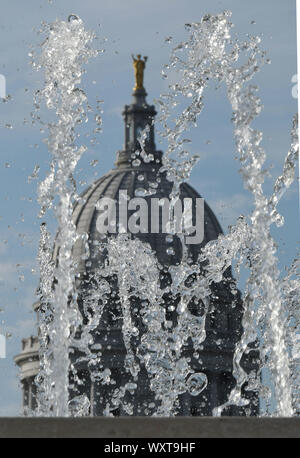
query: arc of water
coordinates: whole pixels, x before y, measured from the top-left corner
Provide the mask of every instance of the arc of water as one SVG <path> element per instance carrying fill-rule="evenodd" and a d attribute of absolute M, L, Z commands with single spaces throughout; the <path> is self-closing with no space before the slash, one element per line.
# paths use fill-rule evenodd
<path fill-rule="evenodd" d="M 45 303 L 51 303 L 53 310 L 53 317 L 49 334 L 50 340 L 48 347 L 48 358 L 51 349 L 51 383 L 52 393 L 49 402 L 48 414 L 56 416 L 68 416 L 69 384 L 69 375 L 70 363 L 69 359 L 70 337 L 81 321 L 81 317 L 76 305 L 76 297 L 74 293 L 75 281 L 75 275 L 72 257 L 72 249 L 77 238 L 76 229 L 72 220 L 73 202 L 76 195 L 74 184 L 73 173 L 78 161 L 85 150 L 83 146 L 77 147 L 75 143 L 75 128 L 85 117 L 85 110 L 86 96 L 79 86 L 83 72 L 83 66 L 90 58 L 97 55 L 90 45 L 94 38 L 94 33 L 86 31 L 80 18 L 73 17 L 67 22 L 58 20 L 51 24 L 44 24 L 44 31 L 47 37 L 42 46 L 41 56 L 33 61 L 33 65 L 37 70 L 43 68 L 45 75 L 45 86 L 41 91 L 37 91 L 36 96 L 39 102 L 44 99 L 47 107 L 54 110 L 57 117 L 57 123 L 48 123 L 49 135 L 46 143 L 52 155 L 51 170 L 47 178 L 39 185 L 39 199 L 42 208 L 41 215 L 58 199 L 58 204 L 54 207 L 58 225 L 57 243 L 59 247 L 58 262 L 54 270 L 53 297 L 44 297 Z"/>
<path fill-rule="evenodd" d="M 261 112 L 261 103 L 256 94 L 257 87 L 245 84 L 252 79 L 263 63 L 267 62 L 266 55 L 259 47 L 260 39 L 252 36 L 248 42 L 241 45 L 237 42 L 227 51 L 230 40 L 230 11 L 216 16 L 207 15 L 198 23 L 188 24 L 190 35 L 189 41 L 179 44 L 173 51 L 170 64 L 167 68 L 177 68 L 181 73 L 182 80 L 170 87 L 170 93 L 163 95 L 159 102 L 162 114 L 160 119 L 163 123 L 164 130 L 162 134 L 168 141 L 168 147 L 164 160 L 164 168 L 175 182 L 177 187 L 186 177 L 181 174 L 182 164 L 172 157 L 180 153 L 182 146 L 182 137 L 196 121 L 203 108 L 203 93 L 208 80 L 216 78 L 227 85 L 228 97 L 232 105 L 236 144 L 242 166 L 241 170 L 246 188 L 253 194 L 255 209 L 250 219 L 249 227 L 240 241 L 239 249 L 247 242 L 253 249 L 248 252 L 251 263 L 250 269 L 251 273 L 248 283 L 252 299 L 245 303 L 251 304 L 259 303 L 262 310 L 258 312 L 257 324 L 260 324 L 260 317 L 266 312 L 270 322 L 264 321 L 266 325 L 268 346 L 270 351 L 269 366 L 274 376 L 276 389 L 277 411 L 279 415 L 291 415 L 292 411 L 289 384 L 289 367 L 284 338 L 284 325 L 282 320 L 283 306 L 281 298 L 275 245 L 270 235 L 270 226 L 278 216 L 274 208 L 270 208 L 280 197 L 281 191 L 292 183 L 294 166 L 277 181 L 277 188 L 269 201 L 262 191 L 264 177 L 263 165 L 265 160 L 265 154 L 260 145 L 263 133 L 251 129 L 252 120 Z M 192 100 L 176 120 L 174 128 L 168 126 L 167 121 L 170 117 L 170 106 L 176 106 L 179 94 Z M 236 64 L 242 50 L 249 53 L 248 61 L 238 68 Z M 211 269 L 210 275 L 218 282 L 223 275 L 219 268 Z M 216 245 L 221 258 L 225 256 L 229 246 L 220 246 L 220 238 Z M 190 173 L 192 166 L 192 160 L 186 160 L 185 170 Z M 298 152 L 294 144 L 295 153 L 293 165 Z M 249 336 L 253 339 L 253 325 Z M 187 59 L 184 59 L 184 49 L 187 53 Z M 245 316 L 251 316 L 245 309 Z"/>

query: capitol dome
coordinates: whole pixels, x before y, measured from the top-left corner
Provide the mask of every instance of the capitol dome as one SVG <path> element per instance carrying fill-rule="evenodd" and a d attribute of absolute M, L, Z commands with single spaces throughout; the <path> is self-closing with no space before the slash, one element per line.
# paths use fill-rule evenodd
<path fill-rule="evenodd" d="M 103 198 L 107 197 L 114 200 L 118 203 L 120 191 L 126 191 L 129 200 L 140 195 L 148 202 L 153 198 L 159 198 L 169 197 L 173 184 L 166 178 L 166 172 L 160 172 L 162 165 L 162 152 L 155 149 L 153 119 L 156 113 L 154 107 L 147 104 L 145 91 L 134 91 L 133 98 L 133 104 L 125 107 L 123 114 L 126 127 L 125 149 L 118 152 L 115 167 L 87 188 L 81 195 L 79 201 L 74 207 L 73 218 L 78 234 L 88 234 L 88 240 L 90 256 L 86 259 L 86 249 L 84 241 L 79 241 L 74 249 L 74 259 L 76 263 L 78 272 L 84 272 L 97 268 L 99 263 L 97 246 L 101 240 L 101 236 L 96 227 L 99 211 L 96 204 Z M 147 234 L 139 233 L 133 235 L 142 241 L 149 244 L 157 256 L 159 263 L 169 265 L 178 263 L 181 258 L 181 243 L 176 235 L 172 245 L 174 254 L 167 255 L 167 248 L 171 246 L 166 241 L 166 234 L 160 232 L 156 234 L 149 231 Z M 217 238 L 222 232 L 221 226 L 209 206 L 204 201 L 204 237 L 201 244 L 190 245 L 190 252 L 192 259 L 196 261 L 201 248 L 208 242 Z M 146 143 L 147 161 L 144 161 L 140 154 L 141 149 L 138 139 L 138 134 L 150 124 L 149 139 Z M 180 189 L 180 200 L 187 198 L 195 199 L 202 197 L 187 183 L 182 183 Z M 54 251 L 54 259 L 57 258 L 58 246 Z"/>
<path fill-rule="evenodd" d="M 83 192 L 80 197 L 80 202 L 74 206 L 73 218 L 78 234 L 89 234 L 88 238 L 90 257 L 85 260 L 85 248 L 83 242 L 79 242 L 74 250 L 74 257 L 79 272 L 84 272 L 92 267 L 98 267 L 96 248 L 101 240 L 101 235 L 97 230 L 96 225 L 99 214 L 97 204 L 102 197 L 109 197 L 118 203 L 120 191 L 127 191 L 128 200 L 134 198 L 145 189 L 149 189 L 149 184 L 157 183 L 159 178 L 159 185 L 152 194 L 142 197 L 148 202 L 154 197 L 159 199 L 170 195 L 172 188 L 172 183 L 166 179 L 166 173 L 159 173 L 161 163 L 154 160 L 146 164 L 141 162 L 139 166 L 132 166 L 133 159 L 126 162 L 116 162 L 116 167 L 100 178 Z M 139 233 L 134 236 L 151 246 L 161 264 L 174 264 L 180 261 L 181 255 L 181 243 L 175 235 L 173 243 L 174 254 L 167 255 L 167 248 L 171 244 L 166 242 L 166 235 L 162 233 L 149 233 L 145 234 Z M 222 230 L 213 212 L 205 201 L 204 238 L 201 244 L 191 245 L 191 254 L 195 262 L 201 249 L 208 241 L 216 239 Z M 180 199 L 189 198 L 195 199 L 202 197 L 187 183 L 182 183 L 181 188 Z M 53 254 L 56 259 L 58 246 Z M 156 151 L 154 157 L 160 155 Z M 119 158 L 124 153 L 120 151 Z"/>
<path fill-rule="evenodd" d="M 162 152 L 155 150 L 154 127 L 155 108 L 146 102 L 146 91 L 142 88 L 136 88 L 133 94 L 133 103 L 125 107 L 123 114 L 125 123 L 125 139 L 124 150 L 118 152 L 115 167 L 85 190 L 74 207 L 73 218 L 78 234 L 86 235 L 86 240 L 82 237 L 75 245 L 73 254 L 78 276 L 83 279 L 81 287 L 81 297 L 90 287 L 89 275 L 101 266 L 103 259 L 98 247 L 103 238 L 97 229 L 97 220 L 100 214 L 97 204 L 101 198 L 106 197 L 118 202 L 120 191 L 126 191 L 129 200 L 141 194 L 147 202 L 153 197 L 158 198 L 169 197 L 173 185 L 167 178 L 165 172 L 161 173 L 162 159 Z M 201 368 L 210 382 L 207 387 L 199 396 L 181 395 L 179 415 L 211 415 L 213 408 L 225 402 L 228 395 L 234 384 L 232 373 L 234 348 L 241 335 L 242 327 L 242 305 L 239 293 L 234 298 L 231 289 L 233 282 L 230 271 L 227 271 L 227 281 L 212 286 L 211 311 L 206 324 L 207 337 L 200 354 Z M 99 326 L 97 341 L 102 349 L 102 359 L 103 369 L 109 368 L 113 378 L 123 385 L 129 380 L 124 367 L 125 350 L 120 326 L 112 325 L 108 310 Z M 171 245 L 173 250 L 167 250 L 171 243 L 166 241 L 166 233 L 148 233 L 130 235 L 150 245 L 162 267 L 179 263 L 182 255 L 180 239 L 174 235 Z M 222 232 L 220 224 L 209 206 L 204 202 L 204 237 L 201 243 L 189 245 L 189 256 L 195 263 L 202 247 L 208 242 L 217 238 Z M 106 407 L 105 395 L 112 396 L 109 388 L 97 387 L 90 378 L 87 368 L 83 368 L 81 376 L 86 380 L 81 392 L 87 394 L 91 402 L 91 415 L 102 415 Z M 21 356 L 16 357 L 16 362 L 20 365 L 24 392 L 24 404 L 33 406 L 34 402 L 31 397 L 34 375 L 32 370 L 28 378 L 28 365 L 26 361 L 26 345 Z M 133 414 L 138 415 L 146 415 L 143 405 L 152 398 L 146 376 L 142 370 L 136 394 L 136 404 Z M 187 183 L 183 183 L 180 188 L 180 199 L 189 198 L 200 198 L 199 194 Z M 143 160 L 139 139 L 140 133 L 148 126 L 149 131 L 145 145 L 148 160 Z M 226 415 L 242 414 L 235 408 L 226 409 Z M 53 253 L 53 259 L 57 261 L 59 248 L 56 244 Z M 116 300 L 112 298 L 108 308 L 116 310 Z M 126 411 L 117 408 L 114 415 L 127 415 Z M 190 354 L 195 371 L 199 370 L 197 361 Z M 31 354 L 35 370 L 38 357 Z M 254 415 L 257 407 L 254 402 L 251 408 Z M 222 347 L 216 343 L 222 341 Z M 234 300 L 235 308 L 231 307 Z M 192 351 L 186 348 L 185 352 Z"/>

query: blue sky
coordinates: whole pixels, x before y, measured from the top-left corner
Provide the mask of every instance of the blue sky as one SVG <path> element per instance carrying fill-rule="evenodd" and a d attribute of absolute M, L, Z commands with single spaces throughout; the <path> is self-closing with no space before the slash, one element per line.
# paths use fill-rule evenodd
<path fill-rule="evenodd" d="M 242 38 L 247 34 L 258 34 L 262 36 L 262 44 L 272 62 L 257 75 L 255 82 L 259 87 L 265 110 L 253 124 L 264 133 L 263 145 L 267 153 L 271 176 L 264 189 L 269 192 L 276 176 L 280 173 L 285 155 L 289 148 L 291 121 L 297 109 L 297 101 L 292 96 L 292 77 L 296 72 L 296 13 L 294 0 L 253 0 L 249 2 L 238 0 L 223 1 L 209 0 L 113 0 L 108 1 L 90 0 L 27 0 L 23 2 L 12 0 L 1 7 L 0 30 L 0 73 L 6 77 L 8 93 L 13 99 L 5 104 L 0 102 L 0 184 L 1 190 L 0 225 L 0 333 L 12 334 L 7 340 L 7 359 L 0 359 L 0 416 L 17 415 L 21 407 L 21 396 L 13 356 L 21 350 L 21 338 L 35 333 L 32 305 L 38 280 L 36 258 L 40 222 L 37 218 L 36 185 L 46 174 L 49 166 L 49 155 L 43 143 L 39 126 L 31 126 L 32 92 L 42 86 L 42 75 L 32 70 L 29 61 L 30 46 L 38 44 L 42 39 L 36 32 L 42 21 L 51 22 L 56 19 L 66 19 L 70 13 L 76 13 L 84 20 L 86 28 L 94 30 L 99 38 L 100 47 L 106 50 L 89 64 L 83 83 L 91 104 L 95 106 L 96 99 L 103 99 L 103 133 L 99 136 L 97 145 L 90 145 L 78 167 L 77 181 L 89 183 L 112 167 L 116 151 L 123 146 L 123 123 L 121 113 L 124 105 L 130 103 L 133 84 L 131 52 L 149 56 L 145 78 L 149 104 L 167 89 L 167 82 L 161 78 L 160 71 L 168 59 L 171 46 L 186 38 L 184 23 L 199 21 L 204 14 L 221 12 L 226 9 L 232 11 L 233 33 Z M 223 88 L 216 92 L 213 85 L 205 94 L 205 108 L 199 120 L 199 125 L 192 135 L 192 150 L 202 157 L 193 172 L 190 182 L 203 196 L 215 212 L 224 230 L 241 214 L 248 214 L 251 210 L 251 196 L 245 191 L 238 170 L 240 165 L 235 161 L 230 108 Z M 295 182 L 282 201 L 279 208 L 287 221 L 283 228 L 274 230 L 274 236 L 278 244 L 281 268 L 290 263 L 299 242 L 299 209 L 298 186 Z M 36 165 L 40 166 L 39 179 L 27 182 Z M 96 167 L 89 165 L 95 158 L 99 161 Z M 169 45 L 164 38 L 172 36 L 173 40 Z M 5 128 L 5 124 L 12 124 L 12 129 Z M 102 38 L 108 39 L 103 46 Z M 50 221 L 53 231 L 55 223 Z M 85 187 L 78 185 L 79 190 Z"/>

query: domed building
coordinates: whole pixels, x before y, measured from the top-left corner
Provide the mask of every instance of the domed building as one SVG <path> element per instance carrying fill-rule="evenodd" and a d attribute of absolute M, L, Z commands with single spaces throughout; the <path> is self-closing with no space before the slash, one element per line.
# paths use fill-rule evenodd
<path fill-rule="evenodd" d="M 97 204 L 101 198 L 106 197 L 119 203 L 120 191 L 126 192 L 129 200 L 139 195 L 141 188 L 149 191 L 143 196 L 149 203 L 151 198 L 169 198 L 172 186 L 165 173 L 160 171 L 162 164 L 162 152 L 156 150 L 153 120 L 156 114 L 155 107 L 147 104 L 146 93 L 141 83 L 137 80 L 137 84 L 134 90 L 132 103 L 125 106 L 123 113 L 125 125 L 125 137 L 124 150 L 118 152 L 114 168 L 94 183 L 83 192 L 79 201 L 74 207 L 73 220 L 79 234 L 87 234 L 88 251 L 85 241 L 78 242 L 74 247 L 73 254 L 77 272 L 79 295 L 79 307 L 92 285 L 91 279 L 103 264 L 105 255 L 100 255 L 99 246 L 104 238 L 97 229 L 97 222 L 100 212 Z M 180 395 L 176 415 L 195 416 L 212 415 L 212 410 L 225 402 L 235 382 L 232 373 L 234 348 L 242 333 L 242 305 L 239 292 L 233 295 L 234 281 L 229 270 L 223 281 L 211 287 L 210 310 L 206 320 L 206 337 L 198 358 L 194 358 L 194 351 L 191 345 L 184 347 L 184 354 L 190 357 L 192 371 L 205 373 L 208 383 L 205 389 L 196 397 L 187 392 Z M 109 297 L 100 323 L 94 333 L 95 347 L 101 348 L 101 370 L 108 370 L 114 385 L 93 380 L 87 366 L 83 364 L 77 367 L 79 378 L 84 382 L 74 390 L 74 395 L 84 394 L 90 399 L 90 415 L 97 416 L 107 414 L 107 408 L 117 387 L 123 386 L 131 380 L 124 364 L 126 352 L 122 334 L 122 320 L 117 279 L 111 279 L 113 293 Z M 168 267 L 180 263 L 182 256 L 182 246 L 178 237 L 174 236 L 171 243 L 167 241 L 165 233 L 140 232 L 130 236 L 148 244 L 156 255 L 158 263 L 161 267 L 161 283 L 163 287 L 171 282 Z M 32 337 L 23 341 L 22 353 L 14 359 L 21 369 L 24 409 L 36 407 L 34 378 L 38 371 L 38 338 Z M 130 415 L 152 415 L 156 408 L 155 394 L 150 390 L 148 377 L 145 368 L 141 367 L 133 399 L 133 407 Z M 196 263 L 202 247 L 208 242 L 217 238 L 223 232 L 217 219 L 209 206 L 204 203 L 204 237 L 201 243 L 188 245 L 189 258 Z M 248 391 L 246 395 L 251 399 L 249 406 L 245 408 L 228 407 L 224 410 L 223 415 L 258 415 L 258 399 L 254 394 Z M 189 184 L 183 183 L 180 189 L 180 199 L 189 198 L 195 199 L 201 196 Z M 256 355 L 254 351 L 252 357 L 245 358 L 244 367 L 247 372 L 257 368 Z M 121 403 L 109 409 L 114 416 L 129 414 L 125 401 L 125 407 Z M 144 147 L 147 154 L 147 160 L 143 159 L 139 140 L 141 132 L 146 128 L 148 132 Z M 201 313 L 201 303 L 189 303 L 190 312 L 196 315 Z M 166 304 L 172 302 L 175 309 L 180 298 L 166 297 Z M 54 246 L 53 259 L 57 259 L 59 247 Z M 174 321 L 174 312 L 167 312 L 169 320 Z M 38 312 L 39 304 L 37 303 L 34 310 Z M 136 323 L 142 332 L 142 324 Z M 131 306 L 139 308 L 137 303 Z M 72 359 L 76 360 L 76 353 Z"/>

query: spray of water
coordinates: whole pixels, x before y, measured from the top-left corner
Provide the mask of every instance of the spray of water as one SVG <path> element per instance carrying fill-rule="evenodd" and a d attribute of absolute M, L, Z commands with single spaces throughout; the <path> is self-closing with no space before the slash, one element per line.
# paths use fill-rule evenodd
<path fill-rule="evenodd" d="M 209 80 L 214 79 L 226 85 L 228 97 L 233 109 L 232 118 L 238 156 L 245 188 L 253 194 L 254 210 L 246 222 L 239 220 L 228 235 L 208 244 L 203 251 L 200 260 L 208 262 L 206 277 L 217 283 L 222 279 L 224 272 L 236 258 L 240 266 L 244 261 L 250 270 L 244 298 L 244 316 L 243 320 L 244 334 L 237 348 L 234 360 L 234 373 L 237 383 L 226 405 L 231 403 L 241 405 L 248 401 L 241 399 L 241 388 L 249 378 L 240 364 L 242 356 L 246 351 L 250 351 L 249 344 L 259 338 L 261 346 L 261 355 L 263 364 L 268 367 L 274 379 L 277 415 L 290 416 L 293 412 L 291 399 L 289 362 L 285 339 L 285 313 L 277 264 L 276 246 L 270 234 L 270 226 L 274 223 L 279 224 L 283 221 L 276 209 L 279 200 L 294 179 L 295 164 L 298 156 L 297 119 L 295 118 L 292 134 L 292 146 L 285 162 L 283 174 L 276 181 L 273 195 L 269 198 L 265 195 L 262 187 L 265 177 L 264 163 L 266 155 L 261 147 L 262 133 L 252 128 L 251 124 L 262 108 L 257 92 L 258 88 L 248 83 L 267 60 L 265 52 L 260 49 L 260 37 L 252 37 L 245 43 L 232 42 L 230 31 L 232 24 L 228 21 L 232 13 L 226 12 L 216 16 L 206 15 L 200 23 L 187 24 L 190 35 L 188 41 L 179 44 L 173 51 L 170 62 L 165 70 L 171 68 L 180 72 L 180 83 L 170 86 L 171 92 L 163 96 L 160 105 L 162 109 L 161 120 L 164 124 L 163 136 L 168 139 L 168 148 L 164 160 L 165 166 L 172 181 L 178 184 L 190 174 L 194 160 L 186 151 L 184 161 L 180 160 L 182 153 L 183 135 L 195 124 L 203 106 L 203 92 Z M 192 100 L 174 121 L 174 127 L 169 127 L 167 122 L 170 118 L 170 106 L 175 108 L 179 95 Z M 249 55 L 247 61 L 239 67 L 239 58 L 245 53 Z M 220 414 L 224 405 L 214 412 Z"/>
<path fill-rule="evenodd" d="M 178 83 L 170 85 L 170 91 L 157 101 L 161 111 L 162 134 L 168 145 L 161 170 L 174 183 L 170 198 L 178 200 L 181 184 L 188 179 L 198 157 L 189 153 L 188 131 L 195 126 L 204 106 L 204 91 L 209 81 L 214 80 L 225 85 L 233 113 L 232 117 L 237 155 L 245 187 L 253 196 L 254 211 L 249 217 L 240 217 L 227 233 L 204 247 L 196 264 L 189 260 L 188 249 L 184 244 L 184 234 L 180 234 L 183 250 L 182 262 L 167 269 L 172 282 L 162 287 L 159 277 L 161 267 L 150 247 L 123 234 L 108 240 L 105 245 L 108 262 L 92 275 L 90 292 L 82 302 L 86 323 L 84 327 L 77 305 L 77 291 L 75 285 L 75 267 L 72 260 L 72 247 L 78 238 L 72 220 L 72 204 L 76 195 L 72 174 L 85 148 L 75 146 L 75 128 L 86 116 L 84 108 L 87 96 L 78 88 L 82 74 L 82 65 L 95 54 L 90 45 L 93 35 L 86 32 L 80 19 L 71 16 L 69 22 L 58 21 L 47 27 L 47 38 L 42 47 L 42 55 L 35 65 L 45 71 L 45 86 L 38 96 L 44 99 L 48 108 L 56 110 L 57 122 L 49 125 L 48 147 L 52 154 L 51 171 L 39 190 L 42 213 L 53 204 L 59 227 L 57 242 L 59 252 L 57 266 L 51 266 L 49 236 L 43 226 L 39 258 L 41 269 L 40 301 L 48 306 L 42 309 L 41 337 L 40 410 L 51 415 L 86 415 L 89 407 L 86 397 L 73 399 L 68 407 L 69 372 L 75 368 L 69 361 L 70 344 L 82 350 L 93 379 L 109 383 L 110 371 L 100 371 L 101 354 L 93 349 L 93 333 L 99 324 L 110 292 L 109 277 L 117 276 L 122 315 L 122 334 L 126 350 L 125 367 L 132 380 L 124 386 L 116 388 L 103 413 L 110 416 L 112 410 L 122 404 L 129 415 L 133 413 L 133 404 L 123 402 L 127 391 L 134 395 L 142 366 L 146 370 L 156 402 L 150 407 L 154 415 L 167 416 L 176 415 L 179 395 L 188 392 L 195 397 L 206 388 L 208 381 L 201 369 L 196 373 L 191 367 L 191 358 L 183 354 L 190 341 L 196 354 L 206 337 L 205 322 L 210 311 L 211 285 L 226 281 L 226 272 L 235 262 L 237 275 L 242 264 L 249 272 L 243 299 L 243 334 L 234 354 L 233 371 L 236 383 L 226 403 L 213 412 L 219 416 L 227 405 L 245 406 L 250 402 L 243 394 L 243 388 L 256 392 L 263 398 L 269 396 L 260 378 L 263 367 L 271 374 L 276 404 L 276 415 L 289 416 L 300 406 L 297 394 L 299 352 L 297 298 L 299 294 L 299 258 L 296 259 L 284 278 L 279 271 L 275 244 L 269 231 L 273 224 L 281 225 L 283 221 L 277 210 L 278 202 L 293 180 L 298 151 L 297 118 L 293 124 L 291 148 L 286 158 L 282 174 L 275 182 L 273 195 L 266 197 L 263 188 L 266 173 L 263 167 L 266 155 L 261 146 L 262 134 L 250 126 L 262 108 L 256 87 L 248 83 L 267 60 L 258 37 L 250 37 L 246 42 L 232 41 L 230 13 L 226 12 L 215 16 L 207 15 L 198 23 L 187 24 L 188 40 L 174 47 L 169 64 L 164 67 L 163 76 L 167 78 L 169 69 L 179 73 Z M 242 358 L 260 346 L 260 367 L 258 373 L 248 373 L 243 369 Z M 196 316 L 188 311 L 191 300 L 203 304 L 202 312 Z M 146 163 L 150 159 L 143 147 L 144 131 L 141 136 L 142 158 Z M 138 298 L 140 306 L 133 316 L 132 298 Z M 179 99 L 186 105 L 177 115 Z M 75 331 L 81 328 L 80 339 L 76 341 Z M 231 278 L 232 293 L 236 295 L 236 286 Z M 167 312 L 173 312 L 173 319 L 167 319 Z"/>
<path fill-rule="evenodd" d="M 49 137 L 45 140 L 52 157 L 49 176 L 39 185 L 39 201 L 41 205 L 41 216 L 53 205 L 58 224 L 57 244 L 59 247 L 58 260 L 52 276 L 47 279 L 49 248 L 44 249 L 45 244 L 48 244 L 48 236 L 43 228 L 42 233 L 41 249 L 39 254 L 42 283 L 42 307 L 52 308 L 52 319 L 41 323 L 42 344 L 40 349 L 47 352 L 41 359 L 42 367 L 41 378 L 47 378 L 47 387 L 45 395 L 48 400 L 47 412 L 43 412 L 43 403 L 40 404 L 41 413 L 56 416 L 68 416 L 70 358 L 69 357 L 71 336 L 82 320 L 77 305 L 77 295 L 75 287 L 75 268 L 72 258 L 72 248 L 78 237 L 72 219 L 73 204 L 76 194 L 73 172 L 86 147 L 76 145 L 76 126 L 86 120 L 86 96 L 80 86 L 85 64 L 98 53 L 90 47 L 94 37 L 93 33 L 86 31 L 80 18 L 72 14 L 67 21 L 56 21 L 51 24 L 43 24 L 43 31 L 46 37 L 41 47 L 41 53 L 33 62 L 34 68 L 44 70 L 45 81 L 44 87 L 36 93 L 36 106 L 43 100 L 48 109 L 54 111 L 57 120 L 48 124 Z M 48 279 L 52 279 L 51 286 Z M 45 349 L 46 337 L 48 341 Z"/>

